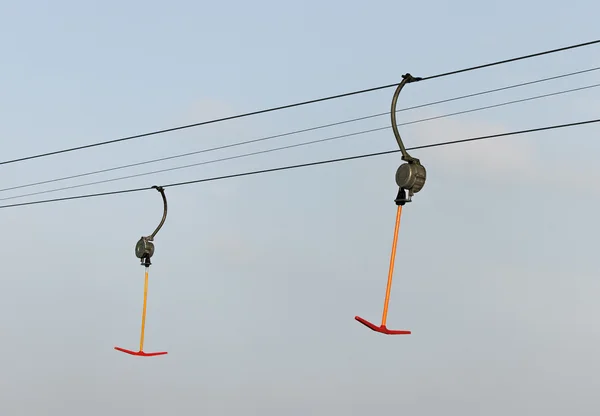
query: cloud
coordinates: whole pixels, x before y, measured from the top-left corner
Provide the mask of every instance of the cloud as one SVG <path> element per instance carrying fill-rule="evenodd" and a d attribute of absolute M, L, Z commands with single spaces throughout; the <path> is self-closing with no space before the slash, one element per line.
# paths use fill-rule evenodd
<path fill-rule="evenodd" d="M 206 120 L 225 117 L 234 114 L 234 108 L 231 104 L 221 100 L 205 97 L 194 102 L 184 113 L 184 118 L 197 121 L 199 117 Z"/>
<path fill-rule="evenodd" d="M 500 137 L 431 149 L 425 151 L 415 151 L 415 155 L 421 158 L 426 167 L 435 167 L 441 173 L 481 180 L 519 185 L 525 183 L 529 186 L 549 186 L 559 188 L 567 188 L 571 191 L 575 191 L 600 193 L 600 169 L 592 164 L 573 163 L 568 166 L 565 161 L 541 152 L 541 144 L 525 135 Z M 416 129 L 417 145 L 440 141 L 448 141 L 494 134 L 517 130 L 500 124 L 482 121 L 459 121 L 455 119 L 443 119 L 433 123 L 418 125 Z"/>
<path fill-rule="evenodd" d="M 224 230 L 211 236 L 209 250 L 213 255 L 228 259 L 228 262 L 246 266 L 255 263 L 255 260 L 263 258 L 257 246 L 252 244 L 250 240 L 240 233 L 237 233 L 233 230 Z"/>
<path fill-rule="evenodd" d="M 488 178 L 499 179 L 507 178 L 507 175 L 512 178 L 520 177 L 523 173 L 532 173 L 531 167 L 534 160 L 534 150 L 530 143 L 525 141 L 518 141 L 514 138 L 507 137 L 453 145 L 427 150 L 427 156 L 422 156 L 432 164 L 442 164 L 445 170 L 450 170 L 456 173 L 484 175 Z M 483 122 L 467 122 L 448 119 L 444 119 L 434 123 L 420 125 L 416 131 L 421 143 L 442 142 L 499 133 L 508 130 L 505 126 Z"/>

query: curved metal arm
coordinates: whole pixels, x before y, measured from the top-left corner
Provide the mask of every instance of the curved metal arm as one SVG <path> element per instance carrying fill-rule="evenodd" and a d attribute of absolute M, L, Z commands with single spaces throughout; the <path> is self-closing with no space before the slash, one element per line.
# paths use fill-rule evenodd
<path fill-rule="evenodd" d="M 161 186 L 154 186 L 151 188 L 157 189 L 157 190 L 161 195 L 163 200 L 164 210 L 163 215 L 161 221 L 153 233 L 149 236 L 146 238 L 150 241 L 152 241 L 158 232 L 162 227 L 166 219 L 167 215 L 167 200 L 165 195 L 164 190 Z"/>
<path fill-rule="evenodd" d="M 403 143 L 398 130 L 396 120 L 396 111 L 397 101 L 400 93 L 405 84 L 407 83 L 421 80 L 421 78 L 416 78 L 408 73 L 402 76 L 403 79 L 398 86 L 395 92 L 392 100 L 391 109 L 391 118 L 392 128 L 398 144 L 402 153 L 402 160 L 406 161 L 410 163 L 415 163 L 419 164 L 419 159 L 413 157 L 409 155 Z"/>

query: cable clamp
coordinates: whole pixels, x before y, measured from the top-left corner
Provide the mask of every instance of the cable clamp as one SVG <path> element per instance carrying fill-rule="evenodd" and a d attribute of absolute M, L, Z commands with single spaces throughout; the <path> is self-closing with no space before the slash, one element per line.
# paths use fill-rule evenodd
<path fill-rule="evenodd" d="M 420 81 L 424 78 L 420 77 L 414 77 L 409 73 L 405 73 L 407 74 L 402 75 L 402 78 L 408 83 Z"/>

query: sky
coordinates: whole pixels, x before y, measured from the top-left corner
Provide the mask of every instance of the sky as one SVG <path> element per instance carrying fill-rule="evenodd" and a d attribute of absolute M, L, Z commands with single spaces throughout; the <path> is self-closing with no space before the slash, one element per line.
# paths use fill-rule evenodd
<path fill-rule="evenodd" d="M 140 359 L 113 350 L 114 345 L 135 350 L 139 340 L 144 271 L 133 251 L 139 237 L 152 233 L 163 212 L 159 193 L 150 191 L 0 209 L 2 272 L 0 276 L 0 412 L 7 415 L 192 415 L 357 415 L 406 412 L 415 415 L 598 414 L 600 328 L 598 245 L 600 196 L 598 124 L 413 151 L 428 170 L 427 184 L 404 209 L 388 321 L 389 328 L 412 330 L 409 336 L 383 336 L 355 322 L 354 315 L 380 322 L 394 223 L 398 154 L 165 189 L 170 213 L 156 240 L 150 275 L 145 351 L 169 351 L 167 356 Z M 396 1 L 212 2 L 102 1 L 0 2 L 0 161 L 397 82 L 405 72 L 420 77 L 597 39 L 597 1 L 430 2 L 411 5 Z M 59 155 L 0 166 L 0 189 L 253 139 L 389 111 L 392 88 L 376 92 Z M 0 204 L 165 184 L 398 148 L 389 130 L 249 157 L 22 198 L 3 198 L 194 163 L 390 125 L 386 116 L 94 176 L 0 192 Z M 411 146 L 599 118 L 599 88 L 591 89 L 399 127 L 407 147 Z M 600 45 L 407 85 L 398 99 L 400 108 L 600 66 Z M 398 113 L 398 123 L 599 83 L 600 72 L 594 72 Z"/>

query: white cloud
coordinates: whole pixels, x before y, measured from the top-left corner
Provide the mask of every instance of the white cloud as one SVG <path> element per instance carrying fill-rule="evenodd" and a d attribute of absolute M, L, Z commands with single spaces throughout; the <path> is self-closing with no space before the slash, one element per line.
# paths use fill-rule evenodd
<path fill-rule="evenodd" d="M 600 169 L 594 165 L 577 164 L 541 155 L 541 146 L 533 136 L 524 133 L 524 135 L 500 137 L 419 151 L 414 155 L 421 158 L 426 167 L 439 166 L 438 172 L 448 173 L 473 179 L 478 178 L 485 181 L 520 184 L 525 183 L 529 186 L 551 186 L 576 191 L 600 193 Z M 440 141 L 448 141 L 512 131 L 516 129 L 492 123 L 472 121 L 458 121 L 454 119 L 443 119 L 434 123 L 419 125 L 416 129 L 417 145 Z"/>
<path fill-rule="evenodd" d="M 258 246 L 252 244 L 250 239 L 239 233 L 237 233 L 233 230 L 224 230 L 211 236 L 209 249 L 213 255 L 228 259 L 228 262 L 240 265 L 248 265 L 253 263 L 257 260 L 263 260 Z"/>
<path fill-rule="evenodd" d="M 206 98 L 206 97 L 196 101 L 184 114 L 184 118 L 198 121 L 198 117 L 205 120 L 226 117 L 234 114 L 234 109 L 232 105 L 224 101 L 212 98 Z"/>

